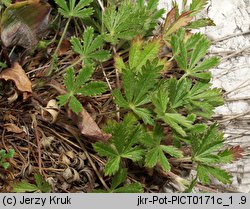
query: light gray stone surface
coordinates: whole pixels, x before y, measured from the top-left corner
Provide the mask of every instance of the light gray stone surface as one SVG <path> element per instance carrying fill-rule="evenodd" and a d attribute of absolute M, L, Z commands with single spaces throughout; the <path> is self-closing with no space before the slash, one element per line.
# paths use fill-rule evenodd
<path fill-rule="evenodd" d="M 238 191 L 245 192 L 250 192 L 250 30 L 250 0 L 209 0 L 209 4 L 204 10 L 202 16 L 210 17 L 216 23 L 216 27 L 208 27 L 199 31 L 206 34 L 214 43 L 210 49 L 210 54 L 220 56 L 222 60 L 221 64 L 215 69 L 212 70 L 213 78 L 212 82 L 214 87 L 219 87 L 225 90 L 225 96 L 226 104 L 223 106 L 216 109 L 215 118 L 225 127 L 224 131 L 227 143 L 231 145 L 239 145 L 245 149 L 244 158 L 232 164 L 223 167 L 233 173 L 233 182 L 231 186 L 235 187 Z M 171 1 L 167 0 L 160 0 L 160 6 L 164 8 L 168 11 L 171 7 Z M 178 0 L 177 2 L 182 2 L 182 0 Z"/>

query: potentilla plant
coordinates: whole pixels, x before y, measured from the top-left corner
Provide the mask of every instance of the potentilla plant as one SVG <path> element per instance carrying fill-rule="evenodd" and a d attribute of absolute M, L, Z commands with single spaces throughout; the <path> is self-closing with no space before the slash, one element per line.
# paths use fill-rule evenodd
<path fill-rule="evenodd" d="M 107 160 L 104 170 L 104 175 L 113 177 L 110 190 L 97 190 L 104 192 L 139 192 L 143 191 L 143 185 L 139 183 L 129 185 L 124 183 L 130 171 L 129 161 L 135 165 L 165 173 L 171 172 L 172 162 L 187 162 L 192 164 L 197 173 L 193 181 L 184 180 L 178 182 L 186 187 L 195 183 L 199 182 L 205 185 L 210 183 L 211 179 L 215 178 L 225 184 L 230 183 L 231 176 L 224 170 L 219 165 L 233 161 L 232 152 L 223 145 L 223 135 L 218 129 L 218 124 L 207 125 L 207 121 L 211 118 L 215 108 L 223 104 L 221 90 L 217 88 L 211 88 L 211 74 L 209 70 L 219 64 L 219 57 L 205 57 L 211 44 L 206 36 L 199 33 L 192 33 L 191 29 L 214 25 L 213 20 L 206 18 L 193 20 L 195 16 L 206 6 L 207 0 L 193 0 L 189 7 L 183 0 L 183 11 L 179 10 L 177 2 L 173 2 L 173 7 L 167 14 L 166 18 L 162 23 L 159 19 L 163 16 L 164 10 L 157 10 L 158 0 L 151 0 L 147 2 L 143 0 L 131 1 L 125 1 L 101 5 L 102 9 L 94 11 L 95 22 L 87 21 L 89 25 L 85 31 L 82 39 L 75 37 L 71 38 L 72 49 L 80 55 L 79 59 L 83 67 L 75 79 L 73 67 L 67 71 L 64 82 L 69 93 L 58 97 L 60 106 L 67 104 L 76 113 L 81 111 L 81 106 L 77 99 L 76 95 L 89 96 L 101 93 L 106 90 L 102 83 L 90 83 L 84 84 L 91 76 L 91 69 L 89 65 L 95 67 L 111 59 L 109 55 L 113 53 L 114 66 L 118 73 L 120 86 L 111 90 L 113 100 L 121 114 L 119 123 L 113 119 L 108 121 L 104 130 L 112 135 L 108 143 L 100 142 L 93 144 L 94 150 L 102 157 Z M 177 72 L 169 78 L 163 76 L 171 70 Z M 185 146 L 190 148 L 189 153 L 182 153 Z M 119 56 L 119 51 L 128 51 Z M 104 45 L 107 50 L 103 50 Z"/>

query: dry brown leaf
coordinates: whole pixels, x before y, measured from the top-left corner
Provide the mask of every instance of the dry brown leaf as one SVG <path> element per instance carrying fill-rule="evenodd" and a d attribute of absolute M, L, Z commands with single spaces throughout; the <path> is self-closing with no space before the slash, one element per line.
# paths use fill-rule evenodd
<path fill-rule="evenodd" d="M 18 119 L 14 116 L 12 115 L 10 111 L 6 111 L 3 117 L 3 120 L 6 121 L 13 122 L 14 121 L 18 121 Z"/>
<path fill-rule="evenodd" d="M 106 142 L 111 136 L 112 135 L 108 134 L 105 133 L 101 130 L 93 119 L 88 112 L 84 109 L 77 115 L 70 110 L 68 109 L 67 111 L 70 118 L 76 123 L 82 134 L 86 137 L 95 141 L 104 141 Z"/>
<path fill-rule="evenodd" d="M 164 25 L 164 29 L 163 27 L 164 31 L 168 28 L 169 28 L 172 23 L 174 22 L 176 14 L 176 9 L 177 11 L 176 7 L 172 8 L 167 14 L 167 15 Z"/>
<path fill-rule="evenodd" d="M 191 11 L 187 11 L 187 12 L 182 13 L 174 23 L 169 27 L 164 35 L 166 37 L 175 32 L 182 27 L 186 26 L 190 23 L 193 18 L 190 15 Z"/>
<path fill-rule="evenodd" d="M 23 133 L 23 130 L 16 125 L 12 123 L 6 123 L 5 125 L 4 123 L 4 127 L 8 132 L 17 133 L 18 134 Z"/>
<path fill-rule="evenodd" d="M 234 160 L 238 160 L 242 158 L 243 158 L 243 156 L 244 150 L 238 145 L 236 146 L 235 146 L 231 148 L 230 149 L 230 150 L 232 153 Z"/>
<path fill-rule="evenodd" d="M 62 43 L 58 51 L 58 56 L 61 56 L 66 54 L 71 48 L 71 44 L 69 40 L 65 39 L 62 41 Z"/>
<path fill-rule="evenodd" d="M 0 73 L 0 79 L 3 79 L 7 81 L 10 80 L 14 82 L 18 90 L 22 92 L 27 92 L 32 93 L 32 85 L 31 81 L 30 81 L 22 67 L 20 66 L 18 62 L 15 62 L 13 66 L 14 67 L 9 68 L 5 70 Z"/>
<path fill-rule="evenodd" d="M 53 99 L 49 101 L 46 107 L 47 108 L 42 108 L 41 113 L 42 116 L 44 120 L 48 121 L 50 123 L 54 123 L 56 120 L 58 116 L 59 112 L 59 107 L 56 100 Z"/>

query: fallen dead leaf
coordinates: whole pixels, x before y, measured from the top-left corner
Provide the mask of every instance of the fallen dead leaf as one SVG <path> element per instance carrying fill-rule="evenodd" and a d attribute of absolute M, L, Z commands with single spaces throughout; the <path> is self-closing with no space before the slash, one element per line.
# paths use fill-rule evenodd
<path fill-rule="evenodd" d="M 59 112 L 59 108 L 56 100 L 53 99 L 49 101 L 46 107 L 47 108 L 42 108 L 41 113 L 42 116 L 44 120 L 48 121 L 50 123 L 54 123 L 56 120 L 58 116 Z"/>
<path fill-rule="evenodd" d="M 18 134 L 23 133 L 23 130 L 16 125 L 12 123 L 6 123 L 5 125 L 4 123 L 4 128 L 6 128 L 7 132 L 17 133 Z"/>
<path fill-rule="evenodd" d="M 62 41 L 62 43 L 58 51 L 58 56 L 61 56 L 66 54 L 71 48 L 71 44 L 69 40 L 65 39 Z"/>
<path fill-rule="evenodd" d="M 18 90 L 22 92 L 27 92 L 32 93 L 32 85 L 31 81 L 30 81 L 22 67 L 20 66 L 18 62 L 15 62 L 13 66 L 14 67 L 9 68 L 5 70 L 0 73 L 0 79 L 3 79 L 7 81 L 10 80 L 14 82 Z"/>
<path fill-rule="evenodd" d="M 3 117 L 3 120 L 6 121 L 12 122 L 13 121 L 18 121 L 18 119 L 14 116 L 12 115 L 10 111 L 6 111 Z"/>
<path fill-rule="evenodd" d="M 84 109 L 77 115 L 74 113 L 68 108 L 67 107 L 67 112 L 70 118 L 76 123 L 82 134 L 86 137 L 95 141 L 108 141 L 109 138 L 111 138 L 111 134 L 107 134 L 102 131 L 88 112 Z"/>

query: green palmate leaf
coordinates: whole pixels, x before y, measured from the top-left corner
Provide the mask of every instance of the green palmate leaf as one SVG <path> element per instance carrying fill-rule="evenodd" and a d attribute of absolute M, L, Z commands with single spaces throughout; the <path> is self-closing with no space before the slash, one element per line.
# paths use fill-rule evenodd
<path fill-rule="evenodd" d="M 160 71 L 162 68 L 162 66 L 156 66 L 158 65 L 154 62 L 155 63 L 148 63 L 142 68 L 141 72 L 137 73 L 130 69 L 124 71 L 123 76 L 122 74 L 123 84 L 124 88 L 126 97 L 130 104 L 132 103 L 133 105 L 137 106 L 145 104 L 149 102 L 149 99 L 147 99 L 147 95 L 154 89 L 157 83 L 160 76 Z M 133 80 L 129 79 L 133 78 Z"/>
<path fill-rule="evenodd" d="M 218 153 L 218 157 L 220 158 L 220 163 L 228 163 L 233 161 L 233 154 L 231 150 L 227 149 L 225 150 L 224 150 Z"/>
<path fill-rule="evenodd" d="M 186 137 L 186 133 L 184 129 L 182 128 L 186 128 L 189 129 L 193 127 L 192 124 L 193 122 L 191 121 L 187 118 L 181 115 L 182 114 L 168 112 L 169 110 L 167 109 L 169 102 L 168 93 L 165 89 L 164 87 L 160 87 L 152 96 L 152 101 L 155 107 L 155 111 L 157 114 L 157 118 L 161 119 L 163 121 L 167 124 L 175 131 L 181 135 Z"/>
<path fill-rule="evenodd" d="M 216 167 L 207 167 L 207 171 L 215 178 L 219 180 L 221 182 L 225 184 L 230 184 L 231 182 L 231 178 L 233 177 L 224 170 Z"/>
<path fill-rule="evenodd" d="M 104 13 L 103 16 L 103 22 L 106 29 L 106 32 L 103 33 L 103 38 L 104 36 L 105 41 L 110 42 L 115 45 L 116 44 L 121 40 L 129 40 L 133 39 L 136 35 L 143 32 L 143 25 L 140 21 L 145 21 L 146 17 L 139 14 L 135 15 L 137 14 L 132 10 L 134 10 L 132 4 L 131 4 L 127 2 L 123 2 L 118 9 L 113 5 L 111 5 L 107 8 L 106 8 Z"/>
<path fill-rule="evenodd" d="M 141 126 L 137 124 L 137 121 L 135 117 L 129 114 L 125 116 L 123 121 L 119 123 L 110 120 L 105 128 L 106 132 L 113 134 L 107 145 L 102 142 L 95 143 L 93 146 L 95 150 L 99 155 L 109 157 L 108 162 L 105 167 L 105 175 L 112 175 L 117 173 L 122 166 L 121 162 L 125 159 L 129 159 L 133 161 L 137 161 L 141 160 L 143 155 L 144 151 L 138 146 L 139 140 L 144 134 Z"/>
<path fill-rule="evenodd" d="M 220 133 L 218 133 L 216 124 L 215 124 L 211 126 L 203 136 L 201 140 L 195 142 L 196 139 L 193 139 L 193 143 L 197 143 L 196 144 L 197 147 L 192 151 L 194 151 L 193 155 L 195 159 L 199 159 L 199 157 L 204 157 L 207 155 L 212 156 L 210 155 L 215 153 L 213 152 L 219 151 L 219 150 L 223 145 L 223 135 Z"/>
<path fill-rule="evenodd" d="M 125 98 L 123 97 L 121 91 L 117 89 L 116 89 L 111 93 L 113 94 L 115 98 L 115 102 L 119 107 L 124 108 L 129 108 L 129 105 Z"/>
<path fill-rule="evenodd" d="M 188 103 L 187 99 L 187 95 L 192 85 L 192 83 L 188 81 L 190 80 L 185 79 L 177 81 L 175 78 L 170 78 L 167 82 L 166 88 L 168 92 L 170 105 L 173 109 L 177 109 L 178 108 L 183 107 Z"/>
<path fill-rule="evenodd" d="M 141 72 L 137 72 L 133 69 L 129 68 L 128 66 L 123 70 L 122 75 L 123 86 L 125 95 L 123 96 L 120 90 L 115 90 L 113 93 L 115 100 L 116 104 L 123 108 L 128 108 L 132 110 L 137 116 L 143 120 L 145 124 L 153 124 L 154 122 L 152 119 L 152 111 L 140 106 L 150 103 L 150 94 L 156 87 L 157 81 L 160 76 L 160 71 L 164 66 L 158 66 L 157 60 L 151 63 L 146 63 L 146 65 L 142 66 Z"/>
<path fill-rule="evenodd" d="M 169 96 L 167 92 L 166 87 L 165 89 L 163 85 L 159 87 L 159 89 L 152 94 L 152 101 L 156 109 L 155 110 L 156 113 L 160 116 L 164 116 L 167 109 L 167 108 L 169 101 Z"/>
<path fill-rule="evenodd" d="M 154 88 L 160 75 L 160 72 L 163 68 L 163 66 L 159 65 L 156 59 L 160 50 L 160 40 L 155 40 L 150 42 L 144 43 L 141 39 L 137 39 L 133 41 L 129 54 L 129 64 L 127 65 L 123 62 L 121 58 L 116 57 L 116 64 L 122 73 L 122 78 L 125 96 L 122 95 L 120 91 L 114 91 L 115 101 L 120 107 L 133 109 L 132 110 L 147 123 L 152 123 L 150 111 L 140 108 L 139 107 L 150 102 L 148 95 Z M 143 86 L 143 88 L 140 87 Z"/>
<path fill-rule="evenodd" d="M 182 29 L 183 30 L 179 30 L 177 34 L 172 36 L 171 43 L 174 55 L 174 57 L 177 63 L 181 70 L 185 71 L 185 73 L 184 77 L 187 76 L 195 77 L 204 81 L 209 81 L 211 78 L 211 74 L 208 70 L 218 65 L 219 63 L 219 59 L 215 57 L 213 57 L 206 59 L 202 62 L 199 61 L 202 60 L 206 54 L 209 47 L 210 47 L 210 43 L 208 39 L 203 35 L 199 34 L 192 35 L 187 41 L 185 40 L 184 35 L 180 36 L 181 33 L 182 35 L 184 30 Z"/>
<path fill-rule="evenodd" d="M 129 58 L 128 65 L 126 65 L 123 61 L 121 57 L 117 56 L 115 58 L 115 65 L 122 73 L 122 69 L 133 69 L 138 72 L 141 72 L 142 67 L 148 62 L 150 61 L 151 62 L 158 58 L 158 55 L 160 52 L 161 43 L 160 45 L 160 39 L 155 39 L 151 41 L 147 42 L 145 42 L 140 38 L 138 37 L 132 41 L 132 44 L 129 53 Z M 160 67 L 161 63 L 159 63 Z"/>
<path fill-rule="evenodd" d="M 198 176 L 200 181 L 204 184 L 205 184 L 205 185 L 210 183 L 209 173 L 207 172 L 206 167 L 202 166 L 198 166 L 197 169 L 197 176 Z"/>
<path fill-rule="evenodd" d="M 100 49 L 103 45 L 103 40 L 101 36 L 100 35 L 95 38 L 94 37 L 94 30 L 92 27 L 88 27 L 85 31 L 83 36 L 83 40 L 79 40 L 78 38 L 74 37 L 71 38 L 71 42 L 73 50 L 79 54 L 80 54 L 81 58 L 85 65 L 86 66 L 93 64 L 94 61 L 105 61 L 110 58 L 110 54 L 108 51 Z"/>
<path fill-rule="evenodd" d="M 76 0 L 70 0 L 66 2 L 65 0 L 55 0 L 56 4 L 59 6 L 59 10 L 58 10 L 64 17 L 69 18 L 73 17 L 84 18 L 88 17 L 93 14 L 93 9 L 89 7 L 90 8 L 87 8 L 93 0 L 84 0 L 78 1 L 77 5 L 76 2 Z"/>
<path fill-rule="evenodd" d="M 218 65 L 220 61 L 219 58 L 215 57 L 211 57 L 211 58 L 206 59 L 193 69 L 194 75 L 195 75 L 195 73 L 202 71 L 208 70 Z"/>
<path fill-rule="evenodd" d="M 120 42 L 118 41 L 125 40 L 131 40 L 138 35 L 145 35 L 147 32 L 152 30 L 156 25 L 159 18 L 163 15 L 164 11 L 163 9 L 157 11 L 158 0 L 151 0 L 147 5 L 145 1 L 133 1 L 129 0 L 127 1 L 123 1 L 117 9 L 117 6 L 111 3 L 105 10 L 103 14 L 103 22 L 105 29 L 103 32 L 103 36 L 106 41 L 111 43 L 115 45 Z"/>
<path fill-rule="evenodd" d="M 179 67 L 182 69 L 186 71 L 188 66 L 187 65 L 187 49 L 184 43 L 185 42 L 180 42 L 179 47 L 180 56 L 178 56 L 176 57 L 176 61 Z"/>
<path fill-rule="evenodd" d="M 190 129 L 189 130 L 190 132 L 194 134 L 204 133 L 206 131 L 207 127 L 207 125 L 205 124 L 196 124 Z"/>
<path fill-rule="evenodd" d="M 213 114 L 215 107 L 219 106 L 223 104 L 223 100 L 221 94 L 221 90 L 216 88 L 210 89 L 211 84 L 206 84 L 199 82 L 193 86 L 189 91 L 187 97 L 189 104 L 187 107 L 190 113 L 191 112 L 196 113 L 196 114 L 204 117 L 205 118 L 209 118 Z"/>
<path fill-rule="evenodd" d="M 1 27 L 1 39 L 3 44 L 7 47 L 17 45 L 21 46 L 25 48 L 30 48 L 36 45 L 46 29 L 48 24 L 49 16 L 51 9 L 50 4 L 42 2 L 22 1 L 24 2 L 17 2 L 14 4 L 10 4 L 4 11 L 1 18 L 0 29 Z"/>
<path fill-rule="evenodd" d="M 200 19 L 193 21 L 188 25 L 187 24 L 186 28 L 191 29 L 198 29 L 202 27 L 213 26 L 215 26 L 215 23 L 209 18 L 203 18 L 201 19 Z"/>
<path fill-rule="evenodd" d="M 96 82 L 88 82 L 92 75 L 95 69 L 91 66 L 86 66 L 86 67 L 80 70 L 77 76 L 75 76 L 74 70 L 73 68 L 69 68 L 64 77 L 64 83 L 66 87 L 68 92 L 65 94 L 57 97 L 59 105 L 62 106 L 66 105 L 68 101 L 69 103 L 69 107 L 73 112 L 78 113 L 82 111 L 82 105 L 77 99 L 75 96 L 76 95 L 90 96 L 94 96 L 102 93 L 106 91 L 107 87 L 106 83 L 94 81 Z"/>
<path fill-rule="evenodd" d="M 187 50 L 189 50 L 193 49 L 195 45 L 198 41 L 202 39 L 203 35 L 204 34 L 198 33 L 193 34 L 191 37 L 190 36 L 186 42 L 186 46 Z M 184 39 L 184 36 L 180 37 L 178 40 L 178 37 L 176 42 L 172 42 L 178 45 L 180 43 L 178 42 Z M 181 33 L 179 32 L 185 32 L 181 30 L 177 32 Z"/>
<path fill-rule="evenodd" d="M 135 147 L 129 148 L 125 150 L 124 151 L 121 156 L 124 158 L 131 159 L 131 160 L 136 162 L 137 161 L 141 160 L 142 158 L 142 154 L 143 156 L 144 152 L 140 147 L 136 146 Z"/>

